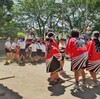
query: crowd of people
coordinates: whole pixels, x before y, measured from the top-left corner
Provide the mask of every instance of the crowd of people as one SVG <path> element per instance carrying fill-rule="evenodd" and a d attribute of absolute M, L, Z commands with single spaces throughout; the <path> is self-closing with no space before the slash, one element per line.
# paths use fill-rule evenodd
<path fill-rule="evenodd" d="M 70 59 L 71 61 L 71 71 L 73 71 L 74 72 L 75 82 L 74 88 L 78 89 L 80 88 L 79 83 L 79 76 L 81 73 L 82 77 L 83 85 L 86 85 L 86 79 L 85 70 L 89 71 L 93 80 L 92 86 L 96 86 L 99 84 L 96 77 L 97 73 L 99 73 L 100 71 L 100 32 L 96 31 L 93 32 L 91 38 L 86 37 L 85 34 L 81 35 L 77 29 L 72 29 L 70 35 L 67 35 L 67 39 L 63 38 L 62 38 L 58 41 L 59 40 L 54 38 L 56 38 L 56 34 L 52 31 L 46 33 L 45 40 L 41 39 L 32 38 L 31 41 L 26 39 L 25 37 L 17 38 L 14 39 L 12 44 L 11 45 L 10 37 L 8 37 L 6 42 L 5 43 L 6 60 L 5 65 L 7 65 L 15 61 L 18 63 L 21 63 L 26 62 L 27 58 L 29 62 L 33 63 L 44 62 L 45 60 L 46 64 L 46 72 L 49 73 L 50 73 L 49 83 L 50 85 L 54 85 L 60 83 L 64 83 L 65 81 L 60 78 L 59 73 L 65 73 L 64 68 L 64 63 L 65 59 Z"/>
<path fill-rule="evenodd" d="M 100 33 L 98 31 L 94 31 L 91 39 L 86 37 L 87 36 L 80 35 L 79 31 L 77 29 L 73 29 L 70 34 L 70 35 L 67 40 L 61 39 L 61 41 L 59 45 L 57 43 L 56 44 L 55 35 L 54 33 L 48 33 L 46 41 L 46 58 L 47 72 L 50 73 L 49 83 L 50 85 L 54 85 L 60 83 L 64 83 L 64 80 L 61 79 L 59 75 L 59 73 L 64 72 L 63 68 L 64 64 L 64 57 L 66 57 L 66 59 L 71 59 L 71 71 L 73 71 L 74 72 L 75 82 L 74 88 L 77 89 L 81 88 L 80 87 L 79 82 L 79 76 L 81 73 L 82 77 L 83 86 L 86 86 L 86 79 L 85 70 L 89 71 L 93 80 L 92 86 L 96 86 L 100 83 L 97 80 L 96 74 L 100 72 Z"/>
<path fill-rule="evenodd" d="M 6 42 L 5 43 L 6 60 L 5 65 L 8 65 L 13 62 L 16 62 L 20 64 L 21 63 L 32 62 L 30 63 L 44 62 L 45 60 L 45 46 L 43 40 L 39 39 L 40 38 L 36 39 L 33 37 L 29 38 L 31 37 L 25 38 L 27 37 L 14 38 L 13 42 L 11 44 L 11 40 L 10 37 L 8 37 Z"/>

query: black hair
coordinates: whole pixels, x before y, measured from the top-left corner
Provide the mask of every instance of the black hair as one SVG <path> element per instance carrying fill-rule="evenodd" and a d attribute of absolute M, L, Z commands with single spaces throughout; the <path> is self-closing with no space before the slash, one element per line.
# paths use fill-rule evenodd
<path fill-rule="evenodd" d="M 23 37 L 22 36 L 21 41 L 24 41 L 26 39 Z"/>
<path fill-rule="evenodd" d="M 99 38 L 100 33 L 94 33 L 94 37 L 97 38 Z"/>
<path fill-rule="evenodd" d="M 51 38 L 46 38 L 46 41 L 54 42 L 53 41 Z"/>
<path fill-rule="evenodd" d="M 94 39 L 93 40 L 95 41 L 95 45 L 96 47 L 100 47 L 100 40 L 99 42 L 100 33 L 98 31 L 94 31 L 93 33 Z"/>
<path fill-rule="evenodd" d="M 52 32 L 49 32 L 48 37 L 51 37 L 56 35 Z"/>
<path fill-rule="evenodd" d="M 71 37 L 79 37 L 79 31 L 76 29 L 72 29 L 71 33 Z"/>
<path fill-rule="evenodd" d="M 36 41 L 39 43 L 40 43 L 40 41 Z"/>
<path fill-rule="evenodd" d="M 48 34 L 48 32 L 46 32 L 45 35 L 46 37 Z"/>
<path fill-rule="evenodd" d="M 62 41 L 66 41 L 66 39 L 64 38 L 59 39 Z"/>

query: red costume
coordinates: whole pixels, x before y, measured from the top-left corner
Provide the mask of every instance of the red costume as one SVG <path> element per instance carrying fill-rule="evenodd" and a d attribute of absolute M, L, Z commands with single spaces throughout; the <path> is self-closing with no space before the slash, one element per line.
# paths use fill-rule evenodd
<path fill-rule="evenodd" d="M 87 50 L 88 48 L 88 57 L 89 55 L 88 61 L 88 65 L 87 70 L 94 72 L 100 72 L 100 47 L 96 46 L 95 42 L 96 41 L 92 40 L 88 43 Z"/>
<path fill-rule="evenodd" d="M 68 43 L 66 47 L 66 54 L 68 54 L 71 58 L 71 70 L 81 69 L 82 68 L 86 67 L 85 63 L 86 63 L 88 55 L 87 52 L 87 48 L 83 41 L 84 40 L 79 39 L 81 38 L 75 37 L 77 38 L 71 38 Z"/>
<path fill-rule="evenodd" d="M 61 56 L 58 44 L 53 40 L 52 39 L 48 41 L 46 41 L 46 62 L 47 68 L 47 72 L 56 72 L 61 70 L 60 59 L 61 61 L 62 56 Z"/>

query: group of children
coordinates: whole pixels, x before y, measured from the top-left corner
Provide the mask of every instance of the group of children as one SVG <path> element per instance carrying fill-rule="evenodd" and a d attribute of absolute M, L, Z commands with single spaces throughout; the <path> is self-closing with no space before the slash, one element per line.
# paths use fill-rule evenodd
<path fill-rule="evenodd" d="M 32 38 L 29 40 L 25 39 L 25 37 L 21 37 L 17 39 L 17 38 L 14 39 L 12 43 L 11 42 L 10 37 L 8 37 L 6 42 L 5 43 L 6 60 L 5 65 L 7 65 L 15 61 L 18 63 L 25 63 L 26 61 L 27 59 L 27 61 L 32 63 L 41 62 L 45 61 L 45 47 L 44 43 L 41 39 L 35 40 L 37 39 Z"/>

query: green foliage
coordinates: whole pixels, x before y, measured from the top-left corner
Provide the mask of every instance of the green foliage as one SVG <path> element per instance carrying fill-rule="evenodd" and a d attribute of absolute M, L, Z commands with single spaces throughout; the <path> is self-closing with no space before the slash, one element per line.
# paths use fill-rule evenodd
<path fill-rule="evenodd" d="M 13 1 L 11 0 L 0 0 L 0 35 L 4 35 L 2 33 L 4 29 L 5 31 L 5 23 L 6 25 L 8 21 L 9 23 L 12 19 L 12 14 L 11 13 L 13 5 Z"/>
<path fill-rule="evenodd" d="M 21 37 L 25 36 L 25 33 L 21 32 L 18 32 L 17 35 L 17 37 Z"/>
<path fill-rule="evenodd" d="M 17 35 L 16 33 L 21 31 L 22 32 L 30 32 L 30 31 L 33 27 L 38 33 L 38 34 L 42 35 L 45 33 L 46 29 L 51 28 L 55 31 L 59 33 L 62 33 L 62 31 L 69 32 L 73 27 L 77 27 L 78 28 L 83 32 L 83 30 L 86 24 L 86 18 L 87 18 L 87 24 L 92 30 L 97 29 L 99 29 L 100 15 L 100 0 L 63 0 L 63 4 L 55 3 L 55 0 L 17 0 L 17 3 L 13 4 L 12 0 L 0 0 L 0 21 L 0 31 L 4 32 L 1 34 L 6 35 L 18 36 Z M 8 11 L 12 13 L 13 14 L 10 14 L 6 15 Z M 87 13 L 87 17 L 86 17 L 86 13 Z"/>
<path fill-rule="evenodd" d="M 20 10 L 22 11 L 21 13 L 27 16 L 27 20 L 29 20 L 29 19 L 34 22 L 37 26 L 38 29 L 39 27 L 39 32 L 44 34 L 46 27 L 51 28 L 53 28 L 55 31 L 60 32 L 62 31 L 61 25 L 62 23 L 62 18 L 64 22 L 64 29 L 65 31 L 69 31 L 71 28 L 76 27 L 80 29 L 82 32 L 83 30 L 83 29 L 86 23 L 86 2 L 88 6 L 88 25 L 91 27 L 95 25 L 94 21 L 99 22 L 96 20 L 97 14 L 94 14 L 95 12 L 98 8 L 95 7 L 98 1 L 99 0 L 87 0 L 89 1 L 85 0 L 63 0 L 63 3 L 65 4 L 57 4 L 53 1 L 55 0 L 18 0 L 20 5 L 21 5 L 21 6 Z M 63 12 L 63 17 L 62 15 Z M 26 24 L 27 26 L 27 21 Z M 33 27 L 35 28 L 34 25 Z M 60 27 L 59 25 L 60 23 Z"/>

